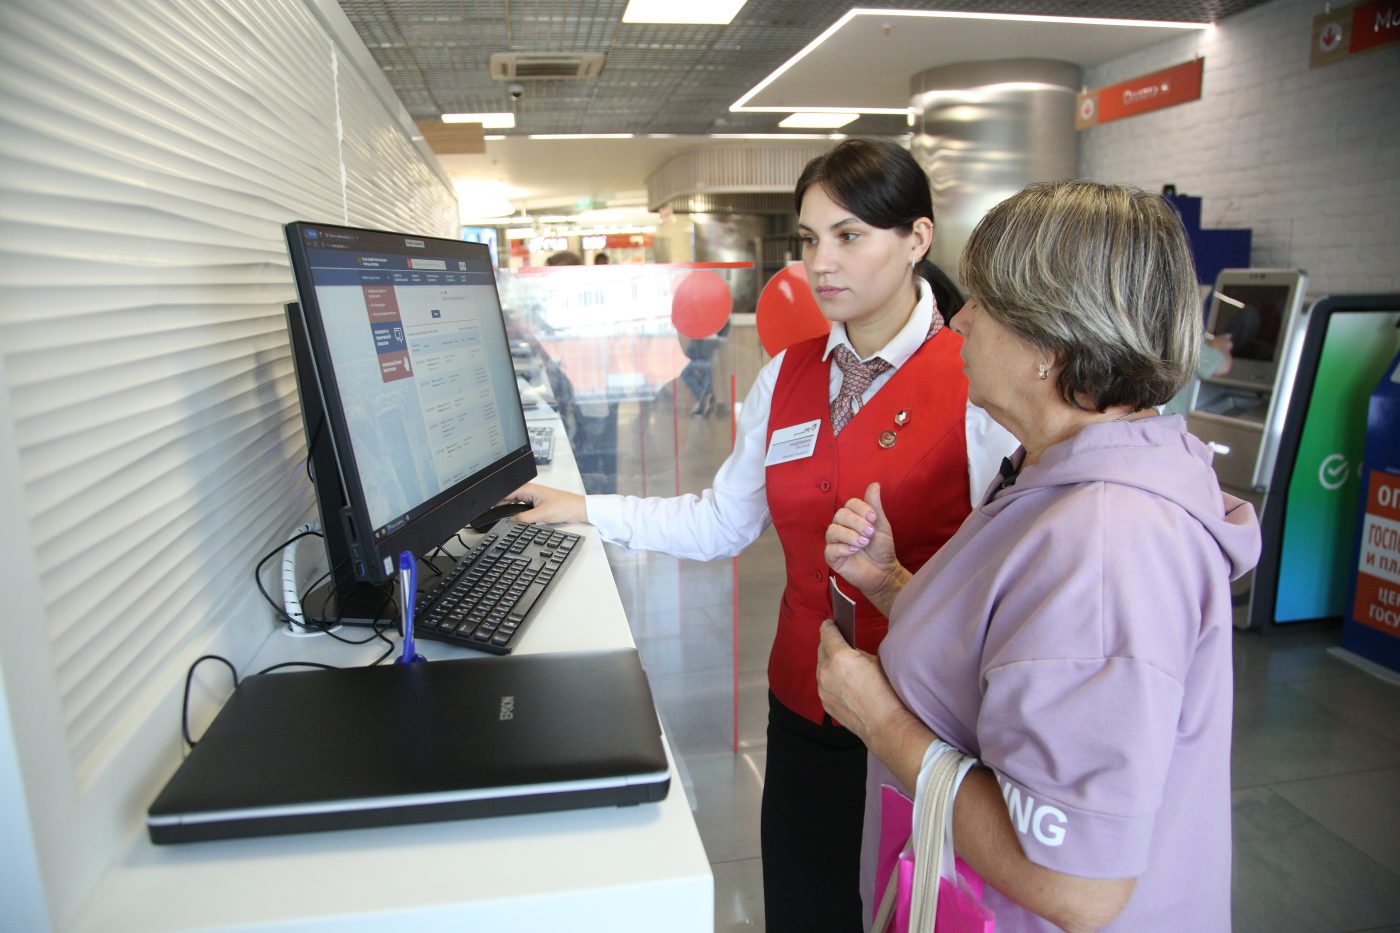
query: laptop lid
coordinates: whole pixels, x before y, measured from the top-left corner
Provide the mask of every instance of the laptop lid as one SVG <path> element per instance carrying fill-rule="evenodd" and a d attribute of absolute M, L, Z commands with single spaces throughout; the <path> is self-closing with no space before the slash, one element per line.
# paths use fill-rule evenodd
<path fill-rule="evenodd" d="M 250 676 L 239 686 L 148 811 L 148 828 L 154 843 L 179 842 L 647 802 L 665 798 L 670 776 L 650 691 L 635 650 L 535 655 Z"/>

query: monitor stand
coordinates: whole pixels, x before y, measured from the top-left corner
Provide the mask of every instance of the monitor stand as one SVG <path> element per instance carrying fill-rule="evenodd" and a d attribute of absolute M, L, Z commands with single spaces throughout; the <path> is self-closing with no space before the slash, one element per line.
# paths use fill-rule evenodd
<path fill-rule="evenodd" d="M 395 588 L 392 584 L 377 585 L 358 582 L 348 594 L 336 593 L 334 581 L 329 581 L 312 590 L 303 600 L 303 615 L 307 625 L 328 628 L 340 625 L 398 627 L 398 613 L 394 602 Z"/>
<path fill-rule="evenodd" d="M 379 626 L 400 630 L 400 620 L 397 604 L 397 587 L 395 583 L 375 584 L 355 580 L 346 593 L 336 592 L 336 581 L 328 580 L 312 590 L 302 601 L 303 616 L 307 625 L 328 628 L 343 625 L 366 627 Z M 419 589 L 429 586 L 454 566 L 455 561 L 449 557 L 437 556 L 429 561 L 419 557 L 417 575 Z"/>

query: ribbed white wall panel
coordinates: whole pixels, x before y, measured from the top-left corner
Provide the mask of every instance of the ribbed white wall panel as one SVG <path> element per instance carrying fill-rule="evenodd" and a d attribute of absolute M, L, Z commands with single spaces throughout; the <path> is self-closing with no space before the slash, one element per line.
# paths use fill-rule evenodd
<path fill-rule="evenodd" d="M 384 122 L 383 109 L 374 98 L 363 74 L 346 68 L 343 59 L 340 63 L 340 107 L 344 131 L 342 152 L 347 174 L 348 223 L 352 225 L 427 232 L 447 230 L 451 236 L 458 228 L 458 205 L 454 198 L 443 198 L 440 184 L 401 130 Z"/>
<path fill-rule="evenodd" d="M 249 594 L 253 562 L 313 509 L 314 498 L 300 465 L 305 455 L 282 307 L 294 294 L 280 226 L 295 218 L 454 235 L 456 199 L 361 73 L 303 0 L 0 0 L 0 285 L 0 340 L 22 486 L 76 790 L 100 773 L 102 743 L 125 717 L 147 715 L 136 699 L 152 678 L 169 678 L 172 658 Z M 242 624 L 269 626 L 266 616 Z"/>

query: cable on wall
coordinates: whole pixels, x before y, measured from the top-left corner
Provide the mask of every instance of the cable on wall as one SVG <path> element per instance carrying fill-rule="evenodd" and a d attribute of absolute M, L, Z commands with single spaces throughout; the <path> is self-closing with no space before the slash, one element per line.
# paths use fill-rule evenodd
<path fill-rule="evenodd" d="M 321 531 L 319 522 L 309 522 L 298 527 L 282 550 L 282 572 L 283 606 L 287 621 L 287 632 L 294 636 L 301 637 L 321 634 L 324 630 L 306 625 L 296 582 L 296 544 L 303 536 Z"/>

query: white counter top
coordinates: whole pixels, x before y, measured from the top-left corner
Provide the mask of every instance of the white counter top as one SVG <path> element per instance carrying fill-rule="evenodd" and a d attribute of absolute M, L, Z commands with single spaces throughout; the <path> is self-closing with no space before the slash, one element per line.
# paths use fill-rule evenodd
<path fill-rule="evenodd" d="M 704 933 L 713 931 L 713 878 L 673 760 L 669 796 L 661 803 L 441 823 L 168 846 L 153 846 L 143 834 L 102 879 L 72 928 L 81 931 L 268 930 L 559 931 L 609 933 L 632 930 Z M 517 654 L 635 647 L 601 543 L 590 526 L 571 526 L 586 540 L 539 615 L 523 633 Z M 279 631 L 269 638 L 248 670 L 296 659 L 346 665 L 369 662 L 385 648 L 382 641 L 354 648 L 323 637 L 295 637 Z M 541 481 L 582 491 L 562 428 L 557 430 L 554 463 L 541 468 Z M 453 646 L 420 640 L 418 649 L 430 659 L 477 656 L 483 664 L 493 659 Z"/>

